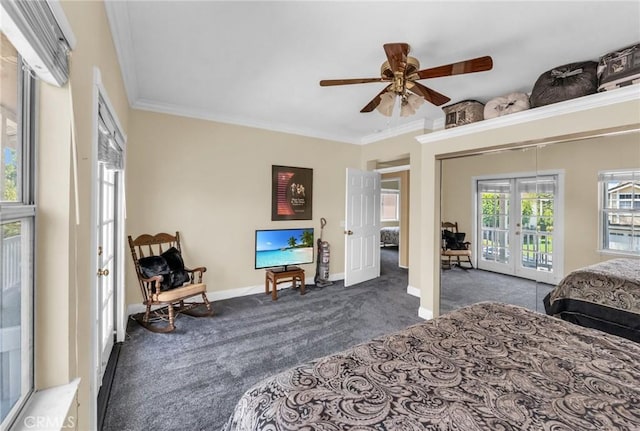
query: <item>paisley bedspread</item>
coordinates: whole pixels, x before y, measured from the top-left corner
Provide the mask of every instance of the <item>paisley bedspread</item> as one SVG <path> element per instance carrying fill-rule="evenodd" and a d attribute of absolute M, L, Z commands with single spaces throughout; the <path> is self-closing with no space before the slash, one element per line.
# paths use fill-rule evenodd
<path fill-rule="evenodd" d="M 580 430 L 640 430 L 640 344 L 512 305 L 485 302 L 472 305 L 355 347 L 349 350 L 304 364 L 274 376 L 249 389 L 239 401 L 223 431 L 338 430 L 465 430 L 540 430 L 557 431 Z"/>
<path fill-rule="evenodd" d="M 380 230 L 380 242 L 384 245 L 399 245 L 399 227 L 395 227 L 382 227 Z"/>
<path fill-rule="evenodd" d="M 544 300 L 546 313 L 583 326 L 591 327 L 640 342 L 640 259 L 620 258 L 602 262 L 576 270 L 567 275 L 559 284 Z"/>

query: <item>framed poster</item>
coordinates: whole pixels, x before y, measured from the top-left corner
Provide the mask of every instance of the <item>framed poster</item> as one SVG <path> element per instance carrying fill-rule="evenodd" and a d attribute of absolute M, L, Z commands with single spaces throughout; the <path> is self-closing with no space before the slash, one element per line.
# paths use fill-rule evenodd
<path fill-rule="evenodd" d="M 281 166 L 272 165 L 272 221 L 287 220 L 312 220 L 312 197 L 313 169 Z"/>

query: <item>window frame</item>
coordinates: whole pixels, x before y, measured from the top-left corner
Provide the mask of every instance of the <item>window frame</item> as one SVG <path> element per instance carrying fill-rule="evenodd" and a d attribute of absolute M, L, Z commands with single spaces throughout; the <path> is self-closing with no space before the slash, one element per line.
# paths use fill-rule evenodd
<path fill-rule="evenodd" d="M 630 213 L 633 220 L 640 220 L 640 193 L 635 191 L 635 187 L 640 187 L 640 168 L 634 169 L 608 170 L 599 172 L 598 186 L 599 194 L 598 204 L 599 218 L 599 252 L 610 254 L 614 254 L 636 256 L 640 256 L 640 250 L 634 250 L 634 242 L 640 242 L 640 224 L 636 229 L 636 225 L 632 220 L 630 235 L 618 232 L 610 232 L 610 221 L 612 217 L 618 219 L 621 217 L 627 217 Z M 617 191 L 613 192 L 613 196 L 609 198 L 610 184 L 615 182 L 619 184 L 626 182 L 631 183 L 632 189 L 631 194 L 631 200 L 625 196 L 630 194 L 624 192 L 625 198 L 620 198 L 621 194 Z M 625 249 L 610 248 L 610 239 L 612 235 L 617 237 L 630 238 L 629 248 Z M 630 207 L 621 207 L 621 202 L 630 203 Z M 615 179 L 616 174 L 623 175 L 620 179 Z M 615 203 L 616 208 L 611 208 L 611 203 Z"/>
<path fill-rule="evenodd" d="M 381 189 L 380 196 L 380 222 L 400 222 L 400 190 L 396 189 Z M 394 195 L 396 201 L 395 208 L 396 206 L 395 217 L 396 218 L 388 219 L 383 218 L 384 195 Z"/>
<path fill-rule="evenodd" d="M 4 418 L 0 418 L 0 428 L 7 429 L 13 425 L 35 391 L 35 266 L 36 190 L 36 165 L 35 154 L 37 98 L 36 80 L 19 51 L 17 57 L 18 78 L 17 119 L 17 144 L 20 149 L 20 165 L 17 175 L 20 195 L 16 202 L 0 201 L 0 225 L 20 221 L 26 228 L 23 232 L 27 237 L 22 246 L 21 262 L 27 262 L 29 266 L 22 269 L 20 292 L 21 301 L 26 300 L 25 306 L 21 308 L 20 317 L 21 347 L 21 393 L 16 403 L 9 410 Z"/>

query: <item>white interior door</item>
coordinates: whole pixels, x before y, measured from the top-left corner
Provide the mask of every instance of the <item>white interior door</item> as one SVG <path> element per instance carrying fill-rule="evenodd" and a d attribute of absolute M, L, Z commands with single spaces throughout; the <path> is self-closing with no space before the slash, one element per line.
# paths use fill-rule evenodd
<path fill-rule="evenodd" d="M 561 198 L 558 175 L 545 175 L 534 177 L 525 177 L 479 180 L 477 186 L 478 241 L 477 242 L 478 268 L 548 283 L 556 283 L 562 272 L 558 270 L 562 248 L 561 239 L 556 233 L 562 232 L 561 225 L 562 219 L 557 215 L 561 209 Z"/>
<path fill-rule="evenodd" d="M 372 279 L 380 276 L 380 193 L 381 189 L 379 172 L 361 171 L 347 167 L 345 230 L 345 276 L 344 285 L 348 286 Z"/>
<path fill-rule="evenodd" d="M 97 268 L 96 272 L 97 282 L 97 306 L 98 312 L 96 324 L 97 328 L 98 344 L 97 382 L 101 382 L 114 344 L 115 332 L 115 295 L 117 235 L 118 181 L 118 173 L 113 170 L 107 169 L 104 163 L 98 163 L 98 197 L 97 224 L 96 228 L 98 249 L 97 250 Z"/>

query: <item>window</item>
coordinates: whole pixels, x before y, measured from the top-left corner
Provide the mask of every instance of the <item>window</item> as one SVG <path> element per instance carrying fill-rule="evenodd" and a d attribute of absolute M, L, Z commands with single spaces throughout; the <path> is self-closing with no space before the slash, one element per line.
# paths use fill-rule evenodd
<path fill-rule="evenodd" d="M 381 221 L 399 221 L 399 190 L 385 189 L 381 189 Z"/>
<path fill-rule="evenodd" d="M 636 170 L 610 171 L 599 173 L 599 179 L 601 198 L 600 217 L 601 249 L 623 253 L 640 254 L 640 169 Z"/>
<path fill-rule="evenodd" d="M 22 59 L 15 48 L 0 31 L 1 53 L 0 73 L 2 86 L 0 95 L 0 341 L 0 428 L 6 429 L 21 408 L 33 389 L 33 263 L 34 249 L 33 235 L 35 216 L 35 208 L 33 198 L 33 174 L 32 161 L 33 137 L 33 79 L 28 72 L 24 72 Z"/>

